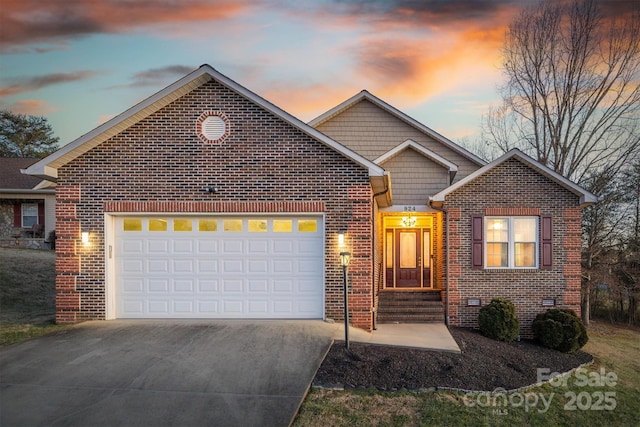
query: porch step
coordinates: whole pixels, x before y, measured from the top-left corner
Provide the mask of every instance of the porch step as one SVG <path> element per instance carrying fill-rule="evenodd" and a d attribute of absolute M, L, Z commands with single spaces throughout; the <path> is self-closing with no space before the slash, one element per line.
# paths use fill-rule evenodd
<path fill-rule="evenodd" d="M 379 293 L 379 300 L 377 320 L 378 323 L 444 323 L 444 310 L 439 291 L 390 291 L 386 290 Z"/>

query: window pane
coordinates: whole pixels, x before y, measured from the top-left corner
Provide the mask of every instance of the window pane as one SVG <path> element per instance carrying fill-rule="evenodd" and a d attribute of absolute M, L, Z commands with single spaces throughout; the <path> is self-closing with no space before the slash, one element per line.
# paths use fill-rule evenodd
<path fill-rule="evenodd" d="M 507 242 L 509 233 L 508 224 L 508 218 L 488 218 L 486 224 L 487 233 L 486 234 L 488 242 Z"/>
<path fill-rule="evenodd" d="M 192 220 L 190 219 L 174 219 L 173 223 L 174 227 L 174 231 L 192 231 Z"/>
<path fill-rule="evenodd" d="M 514 218 L 514 227 L 515 237 L 514 235 L 515 242 L 536 242 L 536 218 Z"/>
<path fill-rule="evenodd" d="M 123 224 L 123 230 L 126 231 L 141 231 L 142 229 L 142 220 L 140 219 L 135 219 L 131 218 L 133 219 L 124 219 Z"/>
<path fill-rule="evenodd" d="M 259 219 L 261 220 L 249 220 L 248 223 L 248 228 L 249 232 L 266 232 L 267 230 L 267 221 L 265 220 Z"/>
<path fill-rule="evenodd" d="M 508 243 L 487 243 L 486 247 L 487 249 L 487 267 L 508 267 Z"/>
<path fill-rule="evenodd" d="M 424 248 L 423 253 L 423 267 L 425 268 L 429 268 L 430 266 L 431 255 L 430 252 L 430 232 L 426 231 L 423 235 L 423 244 Z"/>
<path fill-rule="evenodd" d="M 515 267 L 535 267 L 535 243 L 515 243 Z"/>
<path fill-rule="evenodd" d="M 21 205 L 22 209 L 22 227 L 30 227 L 38 223 L 38 205 L 33 203 L 24 203 Z"/>
<path fill-rule="evenodd" d="M 227 219 L 223 221 L 223 227 L 224 231 L 229 232 L 241 232 L 242 230 L 242 220 L 240 219 Z"/>
<path fill-rule="evenodd" d="M 292 220 L 273 220 L 273 231 L 276 232 L 292 232 Z"/>
<path fill-rule="evenodd" d="M 317 230 L 317 221 L 315 220 L 299 220 L 298 223 L 298 231 L 301 232 L 316 232 Z"/>
<path fill-rule="evenodd" d="M 217 230 L 217 220 L 213 219 L 200 219 L 199 222 L 199 231 L 204 232 L 218 231 Z"/>
<path fill-rule="evenodd" d="M 167 229 L 167 220 L 161 219 L 149 219 L 149 226 L 148 224 L 149 231 L 166 231 Z"/>
<path fill-rule="evenodd" d="M 393 235 L 392 231 L 387 233 L 387 237 L 386 250 L 387 248 L 386 257 L 386 267 L 389 268 L 393 268 L 393 254 L 394 250 L 393 239 Z"/>

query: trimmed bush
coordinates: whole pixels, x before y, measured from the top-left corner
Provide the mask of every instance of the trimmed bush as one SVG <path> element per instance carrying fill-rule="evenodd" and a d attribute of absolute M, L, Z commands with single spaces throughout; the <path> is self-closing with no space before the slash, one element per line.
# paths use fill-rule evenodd
<path fill-rule="evenodd" d="M 516 311 L 512 302 L 506 299 L 499 298 L 495 298 L 487 305 L 481 308 L 479 312 L 479 327 L 482 334 L 490 338 L 501 341 L 510 342 L 516 339 L 519 333 L 519 323 L 516 315 Z"/>
<path fill-rule="evenodd" d="M 574 353 L 585 345 L 588 341 L 588 335 L 585 327 L 574 311 L 567 309 L 551 309 L 543 313 L 538 314 L 534 320 L 532 327 L 534 336 L 543 346 L 557 350 L 566 353 Z"/>

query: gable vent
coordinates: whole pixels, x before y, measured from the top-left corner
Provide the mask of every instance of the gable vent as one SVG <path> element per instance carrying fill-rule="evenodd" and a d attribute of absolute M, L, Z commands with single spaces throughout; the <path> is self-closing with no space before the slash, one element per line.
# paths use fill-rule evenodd
<path fill-rule="evenodd" d="M 196 132 L 202 141 L 209 144 L 222 144 L 226 140 L 229 135 L 229 119 L 220 111 L 206 111 L 196 120 Z"/>

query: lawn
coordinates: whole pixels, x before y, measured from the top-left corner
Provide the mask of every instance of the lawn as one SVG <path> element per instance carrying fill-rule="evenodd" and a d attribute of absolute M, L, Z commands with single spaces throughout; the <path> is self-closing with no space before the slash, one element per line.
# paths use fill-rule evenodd
<path fill-rule="evenodd" d="M 510 394 L 470 394 L 441 391 L 420 393 L 400 392 L 381 392 L 374 390 L 326 390 L 312 389 L 304 402 L 294 423 L 295 427 L 310 426 L 449 426 L 453 425 L 480 426 L 547 426 L 551 425 L 568 426 L 627 426 L 636 425 L 640 411 L 640 331 L 594 322 L 589 329 L 590 342 L 583 349 L 594 355 L 595 361 L 592 365 L 566 377 L 566 381 L 557 379 L 546 385 Z"/>
<path fill-rule="evenodd" d="M 54 323 L 55 317 L 55 253 L 52 251 L 25 249 L 0 248 L 0 346 L 7 345 L 45 334 L 64 327 Z"/>

